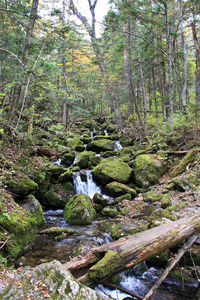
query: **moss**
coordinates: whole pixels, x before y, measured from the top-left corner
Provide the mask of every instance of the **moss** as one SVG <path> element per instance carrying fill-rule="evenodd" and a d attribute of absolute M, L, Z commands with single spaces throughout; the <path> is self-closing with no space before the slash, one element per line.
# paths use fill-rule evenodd
<path fill-rule="evenodd" d="M 137 194 L 137 192 L 135 190 L 128 186 L 124 184 L 117 182 L 112 182 L 106 185 L 106 190 L 110 195 L 115 196 L 120 196 L 128 193 L 131 194 L 132 198 L 134 198 Z"/>
<path fill-rule="evenodd" d="M 104 207 L 106 208 L 103 208 L 101 212 L 103 216 L 111 217 L 112 218 L 116 218 L 114 217 L 118 216 L 119 213 L 117 209 L 113 209 L 109 207 Z"/>
<path fill-rule="evenodd" d="M 171 174 L 172 177 L 175 177 L 185 171 L 186 168 L 188 164 L 192 162 L 197 158 L 198 152 L 196 149 L 191 149 L 193 150 L 190 150 L 187 154 L 172 171 Z"/>
<path fill-rule="evenodd" d="M 161 208 L 165 209 L 166 208 L 172 205 L 172 201 L 171 196 L 170 194 L 165 194 L 162 196 L 161 203 Z"/>
<path fill-rule="evenodd" d="M 66 205 L 64 209 L 63 214 L 67 222 L 71 224 L 75 224 L 79 225 L 83 224 L 87 225 L 92 223 L 95 213 L 96 213 L 94 207 L 93 209 L 92 203 L 89 197 L 85 194 L 75 194 L 69 201 Z"/>
<path fill-rule="evenodd" d="M 120 159 L 116 157 L 111 157 L 104 159 L 92 170 L 92 174 L 94 178 L 104 184 L 108 183 L 112 181 L 116 181 L 121 183 L 125 183 L 129 181 L 131 177 L 132 173 L 132 171 L 130 167 Z"/>
<path fill-rule="evenodd" d="M 66 182 L 72 179 L 73 172 L 69 169 L 68 169 L 63 172 L 65 173 L 63 173 L 58 177 L 58 181 L 61 182 Z"/>
<path fill-rule="evenodd" d="M 74 233 L 74 230 L 70 228 L 60 227 L 50 227 L 52 228 L 45 229 L 41 231 L 40 230 L 40 234 L 46 234 L 50 236 L 59 236 L 63 234 L 63 237 L 67 237 L 66 236 Z"/>
<path fill-rule="evenodd" d="M 98 282 L 101 279 L 107 276 L 112 273 L 112 271 L 116 269 L 116 267 L 120 265 L 120 254 L 117 253 L 117 252 L 109 250 L 100 261 L 95 264 L 89 271 L 88 273 L 88 277 L 94 282 Z"/>
<path fill-rule="evenodd" d="M 82 169 L 88 168 L 88 166 L 89 162 L 92 157 L 95 157 L 95 153 L 91 151 L 85 151 L 81 153 L 78 156 L 78 158 L 76 164 L 78 166 Z"/>
<path fill-rule="evenodd" d="M 189 202 L 184 202 L 186 201 L 182 202 L 181 202 L 177 204 L 170 206 L 168 208 L 169 211 L 177 211 L 182 209 L 188 206 L 189 204 Z"/>
<path fill-rule="evenodd" d="M 155 192 L 155 191 L 152 190 L 148 192 L 145 194 L 145 200 L 148 202 L 153 203 L 161 200 L 162 195 Z"/>

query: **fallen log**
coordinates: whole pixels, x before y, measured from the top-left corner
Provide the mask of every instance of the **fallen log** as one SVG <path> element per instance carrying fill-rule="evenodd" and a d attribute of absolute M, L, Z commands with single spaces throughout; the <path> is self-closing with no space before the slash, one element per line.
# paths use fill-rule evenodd
<path fill-rule="evenodd" d="M 118 274 L 126 270 L 131 268 L 139 263 L 148 259 L 158 254 L 166 249 L 176 246 L 179 243 L 200 231 L 200 212 L 190 217 L 186 217 L 173 222 L 168 223 L 131 236 L 125 237 L 113 242 L 103 245 L 99 247 L 95 247 L 88 251 L 72 259 L 68 262 L 65 265 L 79 281 L 87 285 L 91 286 L 97 283 L 102 282 L 116 274 Z"/>

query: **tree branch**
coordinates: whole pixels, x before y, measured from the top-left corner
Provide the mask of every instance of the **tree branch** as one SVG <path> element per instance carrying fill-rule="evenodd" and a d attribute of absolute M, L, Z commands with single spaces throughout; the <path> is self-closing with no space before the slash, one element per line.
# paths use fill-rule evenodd
<path fill-rule="evenodd" d="M 0 47 L 0 51 L 6 52 L 10 54 L 11 56 L 15 57 L 22 66 L 25 67 L 25 66 L 19 58 L 13 53 L 8 50 L 1 48 Z"/>

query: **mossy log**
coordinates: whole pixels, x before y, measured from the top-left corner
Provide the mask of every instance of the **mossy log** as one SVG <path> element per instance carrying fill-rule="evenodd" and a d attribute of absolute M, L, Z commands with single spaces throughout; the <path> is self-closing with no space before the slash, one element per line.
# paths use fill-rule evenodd
<path fill-rule="evenodd" d="M 102 246 L 93 248 L 89 251 L 78 256 L 69 261 L 65 265 L 80 282 L 91 286 L 97 283 L 102 282 L 116 274 L 133 267 L 139 263 L 152 257 L 169 248 L 173 247 L 189 237 L 200 231 L 200 212 L 190 217 L 186 217 L 173 222 L 162 225 L 134 235 L 122 238 L 114 242 L 102 245 Z"/>

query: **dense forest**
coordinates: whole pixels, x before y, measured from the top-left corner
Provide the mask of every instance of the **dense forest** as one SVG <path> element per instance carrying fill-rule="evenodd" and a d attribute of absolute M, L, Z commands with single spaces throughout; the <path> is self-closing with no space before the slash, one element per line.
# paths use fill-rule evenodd
<path fill-rule="evenodd" d="M 79 117 L 106 116 L 114 115 L 120 129 L 127 125 L 135 128 L 146 136 L 152 127 L 165 129 L 171 131 L 178 126 L 189 124 L 195 127 L 198 120 L 200 97 L 200 90 L 199 67 L 200 63 L 199 28 L 199 18 L 200 6 L 198 0 L 184 1 L 135 1 L 133 6 L 132 1 L 110 1 L 110 8 L 101 23 L 102 32 L 100 36 L 96 29 L 96 9 L 97 1 L 85 1 L 91 16 L 84 16 L 78 2 L 72 1 L 0 1 L 0 30 L 1 34 L 0 57 L 0 77 L 1 121 L 25 133 L 30 133 L 31 123 L 36 122 L 58 125 L 60 129 L 69 128 L 71 123 Z M 30 124 L 29 128 L 23 128 L 23 114 L 28 116 Z M 72 19 L 73 15 L 77 17 Z"/>

